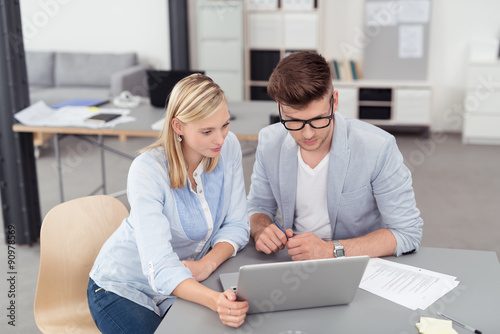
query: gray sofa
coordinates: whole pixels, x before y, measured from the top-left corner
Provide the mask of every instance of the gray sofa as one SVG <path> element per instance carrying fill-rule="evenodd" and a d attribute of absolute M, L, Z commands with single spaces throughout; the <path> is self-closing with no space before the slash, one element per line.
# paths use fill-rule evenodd
<path fill-rule="evenodd" d="M 133 53 L 112 54 L 108 53 L 83 53 L 27 51 L 26 58 L 31 104 L 43 99 L 49 106 L 64 101 L 77 98 L 88 98 L 111 99 L 119 95 L 122 91 L 127 90 L 136 95 L 148 96 L 146 76 L 146 70 L 150 66 L 137 64 L 137 54 Z"/>

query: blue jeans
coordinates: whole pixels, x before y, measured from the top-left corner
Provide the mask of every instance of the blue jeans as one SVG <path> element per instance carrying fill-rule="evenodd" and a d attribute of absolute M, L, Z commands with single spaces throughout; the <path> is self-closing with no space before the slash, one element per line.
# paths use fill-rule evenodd
<path fill-rule="evenodd" d="M 128 299 L 101 288 L 89 277 L 89 283 L 87 291 L 88 303 L 92 317 L 98 328 L 103 333 L 154 333 L 162 320 L 162 318 L 152 311 Z"/>

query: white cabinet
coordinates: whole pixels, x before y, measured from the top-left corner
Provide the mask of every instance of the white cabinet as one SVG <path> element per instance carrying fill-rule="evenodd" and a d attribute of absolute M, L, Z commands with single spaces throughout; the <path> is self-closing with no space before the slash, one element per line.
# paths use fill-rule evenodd
<path fill-rule="evenodd" d="M 225 1 L 217 0 L 213 1 L 203 0 L 196 1 L 197 27 L 197 47 L 198 51 L 197 56 L 198 64 L 197 69 L 202 70 L 217 83 L 221 86 L 230 101 L 242 101 L 244 97 L 244 86 L 243 21 L 243 5 L 241 1 Z"/>
<path fill-rule="evenodd" d="M 353 118 L 358 118 L 357 108 L 358 102 L 358 89 L 355 87 L 334 87 L 338 92 L 339 99 L 338 104 L 337 111 L 341 113 L 344 117 Z"/>
<path fill-rule="evenodd" d="M 491 62 L 489 63 L 470 63 L 468 70 L 466 92 L 464 103 L 465 111 L 463 122 L 463 128 L 462 137 L 463 143 L 486 144 L 500 144 L 500 62 Z"/>
<path fill-rule="evenodd" d="M 339 100 L 338 111 L 346 117 L 357 118 L 362 120 L 388 129 L 397 127 L 410 129 L 419 131 L 423 131 L 427 134 L 430 127 L 431 119 L 432 93 L 431 86 L 424 82 L 357 80 L 359 81 L 333 81 L 334 88 L 339 92 Z"/>
<path fill-rule="evenodd" d="M 430 125 L 431 96 L 431 90 L 427 88 L 411 88 L 405 87 L 403 88 L 395 88 L 394 97 L 394 116 L 393 118 L 395 123 L 401 124 Z"/>

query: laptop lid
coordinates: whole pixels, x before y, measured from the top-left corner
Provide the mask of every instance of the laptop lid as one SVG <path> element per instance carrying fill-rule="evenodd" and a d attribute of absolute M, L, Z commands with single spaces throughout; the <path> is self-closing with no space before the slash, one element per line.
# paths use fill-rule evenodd
<path fill-rule="evenodd" d="M 238 273 L 221 274 L 220 279 L 224 290 L 236 287 L 236 293 L 238 300 L 247 300 L 249 304 L 249 314 L 295 309 L 348 304 L 353 300 L 369 260 L 368 256 L 351 257 L 270 263 L 241 266 Z"/>
<path fill-rule="evenodd" d="M 177 83 L 184 78 L 192 74 L 197 73 L 204 74 L 204 71 L 176 70 L 169 71 L 151 70 L 147 70 L 147 78 L 150 101 L 151 105 L 158 107 L 165 108 L 168 102 L 167 99 L 172 90 Z"/>

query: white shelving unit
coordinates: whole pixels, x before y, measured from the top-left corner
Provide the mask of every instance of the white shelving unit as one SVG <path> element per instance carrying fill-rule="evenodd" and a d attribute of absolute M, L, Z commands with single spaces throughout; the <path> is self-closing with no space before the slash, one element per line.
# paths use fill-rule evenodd
<path fill-rule="evenodd" d="M 242 101 L 244 98 L 244 67 L 243 42 L 244 38 L 243 27 L 243 2 L 235 0 L 196 0 L 197 32 L 196 30 L 198 70 L 202 70 L 216 82 L 218 83 L 225 92 L 229 100 L 234 101 Z"/>
<path fill-rule="evenodd" d="M 500 144 L 500 62 L 478 62 L 469 64 L 467 77 L 466 96 L 464 101 L 465 111 L 463 122 L 462 142 L 466 144 Z"/>
<path fill-rule="evenodd" d="M 360 80 L 356 81 L 333 81 L 334 88 L 339 91 L 339 99 L 338 112 L 347 117 L 360 119 L 378 126 L 389 128 L 404 128 L 408 129 L 412 128 L 417 131 L 423 131 L 427 135 L 430 128 L 431 120 L 432 91 L 429 84 L 419 81 L 381 81 Z"/>

